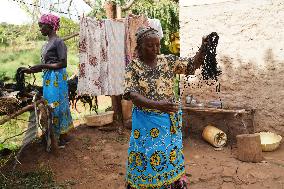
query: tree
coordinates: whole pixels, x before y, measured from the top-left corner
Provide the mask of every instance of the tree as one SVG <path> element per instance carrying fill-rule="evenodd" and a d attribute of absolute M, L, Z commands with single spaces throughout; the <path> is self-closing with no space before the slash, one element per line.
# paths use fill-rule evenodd
<path fill-rule="evenodd" d="M 171 53 L 170 52 L 168 47 L 170 38 L 170 34 L 179 31 L 179 14 L 178 1 L 172 0 L 127 0 L 129 1 L 123 0 L 111 0 L 122 6 L 123 14 L 125 16 L 130 12 L 138 15 L 143 14 L 150 18 L 158 18 L 161 22 L 164 33 L 164 37 L 161 44 L 161 52 L 165 54 Z M 93 7 L 93 11 L 88 15 L 97 18 L 105 18 L 105 11 L 103 5 L 105 1 L 103 0 L 98 0 L 94 1 L 88 0 L 84 0 L 89 6 Z"/>
<path fill-rule="evenodd" d="M 155 0 L 142 0 L 140 1 L 136 1 L 130 9 L 134 14 L 144 14 L 149 18 L 155 18 L 160 20 L 163 30 L 164 34 L 164 38 L 162 39 L 161 46 L 161 52 L 165 54 L 169 54 L 170 52 L 168 47 L 170 39 L 170 34 L 174 33 L 178 31 L 179 31 L 179 10 L 178 3 L 175 2 L 171 0 L 153 1 Z"/>

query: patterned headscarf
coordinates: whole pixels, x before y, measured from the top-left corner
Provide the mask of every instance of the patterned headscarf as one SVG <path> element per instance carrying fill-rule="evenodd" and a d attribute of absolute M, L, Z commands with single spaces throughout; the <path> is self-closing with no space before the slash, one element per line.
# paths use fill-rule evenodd
<path fill-rule="evenodd" d="M 151 37 L 156 37 L 160 38 L 159 33 L 156 29 L 149 27 L 141 27 L 137 30 L 136 35 L 136 39 L 137 45 L 141 45 L 140 44 L 144 38 Z"/>
<path fill-rule="evenodd" d="M 156 29 L 149 27 L 139 27 L 137 31 L 135 35 L 136 35 L 136 46 L 134 54 L 134 57 L 138 57 L 138 58 L 142 59 L 141 54 L 141 47 L 143 39 L 147 38 L 148 37 L 156 37 L 160 39 L 160 37 L 159 33 Z"/>
<path fill-rule="evenodd" d="M 60 24 L 60 19 L 59 17 L 52 14 L 43 14 L 40 18 L 39 23 L 46 24 L 48 24 L 52 26 L 54 31 L 55 31 L 59 30 Z"/>

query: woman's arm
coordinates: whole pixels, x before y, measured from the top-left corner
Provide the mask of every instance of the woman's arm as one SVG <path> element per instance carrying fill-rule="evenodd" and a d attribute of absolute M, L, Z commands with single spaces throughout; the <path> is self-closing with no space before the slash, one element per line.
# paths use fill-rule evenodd
<path fill-rule="evenodd" d="M 138 93 L 134 92 L 130 92 L 130 100 L 132 100 L 133 104 L 138 107 L 142 108 L 142 107 L 150 109 L 156 109 L 161 111 L 167 113 L 177 112 L 178 110 L 178 105 L 174 103 L 172 103 L 168 101 L 157 101 L 151 100 L 143 96 Z"/>
<path fill-rule="evenodd" d="M 56 70 L 57 69 L 66 68 L 67 66 L 67 61 L 68 60 L 64 59 L 62 60 L 61 61 L 61 62 L 54 63 L 50 64 L 43 64 L 32 66 L 30 69 L 32 70 L 39 71 L 39 72 L 43 70 L 44 69 Z"/>
<path fill-rule="evenodd" d="M 62 68 L 66 68 L 67 66 L 67 48 L 63 40 L 58 38 L 59 39 L 56 39 L 54 43 L 57 55 L 57 60 L 53 61 L 55 62 L 50 62 L 47 64 L 41 64 L 33 66 L 28 69 L 24 69 L 23 72 L 28 73 L 35 73 L 40 72 L 44 69 L 53 70 L 61 69 Z"/>
<path fill-rule="evenodd" d="M 22 72 L 30 74 L 31 73 L 36 73 L 40 72 L 44 69 L 55 70 L 63 68 L 66 68 L 67 66 L 67 62 L 65 59 L 60 62 L 51 64 L 41 64 L 33 66 L 29 68 L 24 68 L 21 70 Z"/>
<path fill-rule="evenodd" d="M 199 67 L 203 64 L 205 56 L 205 46 L 207 42 L 207 37 L 203 37 L 202 39 L 202 43 L 201 46 L 194 57 L 193 58 L 193 62 L 194 68 L 195 70 L 199 68 L 201 68 Z"/>
<path fill-rule="evenodd" d="M 203 37 L 201 46 L 196 54 L 193 58 L 185 58 L 179 57 L 172 55 L 166 56 L 167 59 L 171 68 L 175 74 L 184 74 L 189 75 L 194 74 L 195 70 L 199 68 L 203 64 L 205 56 L 205 46 L 207 42 L 207 37 Z"/>

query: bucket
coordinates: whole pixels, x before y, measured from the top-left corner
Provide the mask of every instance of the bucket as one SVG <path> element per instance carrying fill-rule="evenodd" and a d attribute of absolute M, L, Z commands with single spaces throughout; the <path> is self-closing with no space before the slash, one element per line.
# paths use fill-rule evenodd
<path fill-rule="evenodd" d="M 227 140 L 227 136 L 226 133 L 225 133 L 221 130 L 211 125 L 209 125 L 205 127 L 202 134 L 203 139 L 205 140 L 214 146 L 220 148 L 218 147 L 222 147 L 226 144 Z"/>

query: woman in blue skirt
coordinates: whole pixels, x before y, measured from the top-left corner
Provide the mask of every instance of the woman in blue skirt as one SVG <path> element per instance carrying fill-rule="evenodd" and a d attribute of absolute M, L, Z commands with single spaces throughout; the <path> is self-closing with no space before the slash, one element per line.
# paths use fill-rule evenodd
<path fill-rule="evenodd" d="M 174 82 L 175 74 L 193 74 L 196 69 L 200 67 L 204 59 L 204 53 L 203 49 L 206 39 L 202 40 L 202 46 L 193 59 L 184 59 L 171 55 L 159 55 L 160 51 L 160 39 L 157 31 L 152 28 L 140 28 L 137 32 L 137 52 L 138 58 L 130 63 L 126 69 L 124 99 L 132 101 L 134 105 L 132 113 L 132 129 L 128 151 L 127 172 L 126 177 L 128 189 L 150 189 L 154 188 L 161 189 L 183 189 L 187 188 L 186 182 L 182 138 L 182 113 L 174 98 Z"/>
<path fill-rule="evenodd" d="M 40 17 L 39 24 L 40 30 L 43 36 L 47 36 L 48 40 L 42 49 L 41 58 L 41 64 L 33 66 L 32 67 L 23 69 L 22 71 L 29 74 L 32 73 L 43 72 L 43 95 L 45 102 L 53 107 L 52 115 L 53 119 L 52 122 L 54 129 L 55 133 L 59 140 L 59 147 L 64 147 L 67 140 L 68 140 L 67 133 L 73 126 L 72 118 L 69 107 L 68 93 L 67 74 L 66 70 L 67 64 L 67 48 L 63 40 L 57 36 L 56 32 L 59 28 L 60 18 L 54 15 L 50 14 L 45 14 Z"/>

